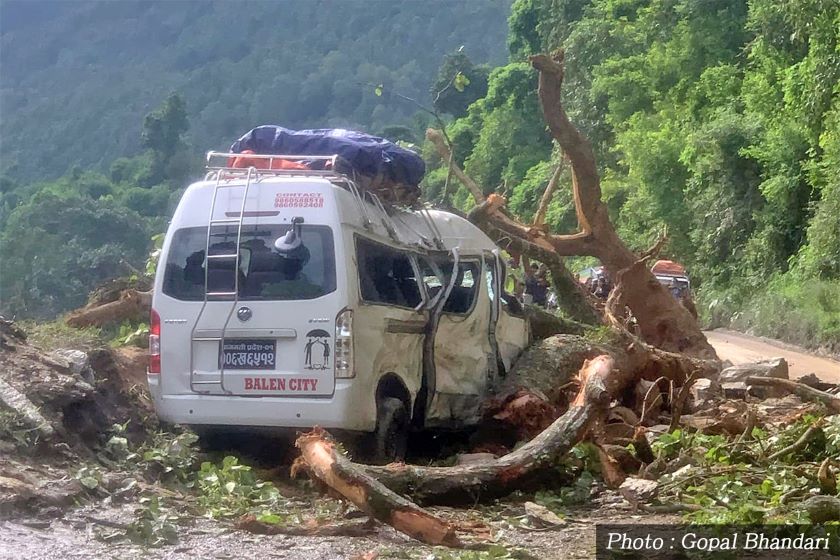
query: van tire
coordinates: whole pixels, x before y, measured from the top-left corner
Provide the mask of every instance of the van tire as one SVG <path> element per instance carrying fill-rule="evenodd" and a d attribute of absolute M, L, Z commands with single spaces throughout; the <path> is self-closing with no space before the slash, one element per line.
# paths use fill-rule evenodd
<path fill-rule="evenodd" d="M 404 460 L 407 448 L 410 418 L 407 408 L 404 402 L 398 398 L 392 397 L 385 397 L 378 402 L 377 411 L 377 426 L 373 436 L 373 460 L 382 464 Z"/>

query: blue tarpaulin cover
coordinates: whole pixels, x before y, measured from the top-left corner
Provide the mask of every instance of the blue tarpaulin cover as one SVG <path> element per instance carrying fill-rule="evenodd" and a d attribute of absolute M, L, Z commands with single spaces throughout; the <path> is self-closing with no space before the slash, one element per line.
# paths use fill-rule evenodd
<path fill-rule="evenodd" d="M 258 154 L 300 155 L 319 155 L 324 156 L 336 154 L 345 160 L 357 173 L 373 177 L 380 177 L 393 183 L 416 186 L 420 183 L 425 172 L 425 163 L 420 156 L 385 139 L 356 131 L 341 129 L 321 129 L 296 131 L 273 125 L 265 125 L 254 128 L 244 135 L 231 146 L 231 152 L 240 153 L 246 149 Z"/>

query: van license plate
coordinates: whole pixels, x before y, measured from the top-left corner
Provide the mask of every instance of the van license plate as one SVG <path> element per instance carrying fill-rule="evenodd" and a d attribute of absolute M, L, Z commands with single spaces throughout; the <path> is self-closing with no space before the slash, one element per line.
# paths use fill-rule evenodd
<path fill-rule="evenodd" d="M 241 339 L 223 340 L 220 356 L 220 367 L 227 369 L 268 370 L 275 369 L 276 347 L 276 340 Z"/>

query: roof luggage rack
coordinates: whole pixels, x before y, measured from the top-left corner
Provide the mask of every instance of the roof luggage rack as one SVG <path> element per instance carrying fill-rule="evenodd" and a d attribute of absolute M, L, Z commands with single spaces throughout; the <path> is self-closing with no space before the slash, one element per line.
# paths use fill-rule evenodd
<path fill-rule="evenodd" d="M 400 242 L 397 225 L 390 214 L 400 206 L 414 206 L 431 235 L 431 240 L 425 236 L 420 236 L 424 244 L 432 248 L 442 248 L 440 233 L 424 205 L 415 203 L 406 205 L 383 199 L 381 191 L 371 188 L 361 188 L 360 181 L 363 177 L 358 176 L 349 162 L 337 154 L 331 155 L 294 155 L 237 153 L 209 151 L 206 157 L 206 172 L 205 180 L 217 182 L 217 188 L 223 188 L 227 185 L 221 181 L 236 179 L 246 179 L 250 182 L 258 183 L 263 177 L 318 177 L 326 179 L 346 189 L 352 194 L 358 205 L 367 229 L 373 222 L 364 201 L 368 200 L 382 215 L 381 221 L 389 235 L 395 241 Z M 247 167 L 233 166 L 233 160 L 240 158 L 251 165 Z M 278 167 L 289 163 L 303 164 L 307 168 Z M 252 164 L 257 162 L 261 162 L 260 168 Z M 401 218 L 400 222 L 407 226 Z"/>
<path fill-rule="evenodd" d="M 320 155 L 289 155 L 267 154 L 245 154 L 224 152 L 208 151 L 206 158 L 207 180 L 214 179 L 221 171 L 232 178 L 247 175 L 249 169 L 254 168 L 258 177 L 262 175 L 279 176 L 312 176 L 351 180 L 348 175 L 335 171 L 336 167 L 342 159 L 337 155 L 324 156 Z M 320 162 L 329 169 L 308 169 L 274 168 L 275 163 L 285 162 L 303 163 Z M 255 166 L 243 167 L 234 167 L 229 164 L 232 158 L 242 158 L 248 160 L 259 160 L 265 162 L 266 168 L 259 168 Z"/>

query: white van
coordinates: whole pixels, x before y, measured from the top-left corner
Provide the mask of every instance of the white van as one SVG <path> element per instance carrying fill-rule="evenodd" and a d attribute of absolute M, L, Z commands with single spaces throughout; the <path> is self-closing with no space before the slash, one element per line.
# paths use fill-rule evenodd
<path fill-rule="evenodd" d="M 264 426 L 288 428 L 327 428 L 374 433 L 375 453 L 381 460 L 402 457 L 409 428 L 466 426 L 478 422 L 481 405 L 529 341 L 528 323 L 503 292 L 504 265 L 492 240 L 464 218 L 443 211 L 387 209 L 374 194 L 360 192 L 350 177 L 328 171 L 270 169 L 278 157 L 286 161 L 329 159 L 312 156 L 248 156 L 269 159 L 267 169 L 236 169 L 212 163 L 231 154 L 208 153 L 208 175 L 187 189 L 174 214 L 163 245 L 154 286 L 148 381 L 158 415 L 163 421 L 201 426 Z"/>

